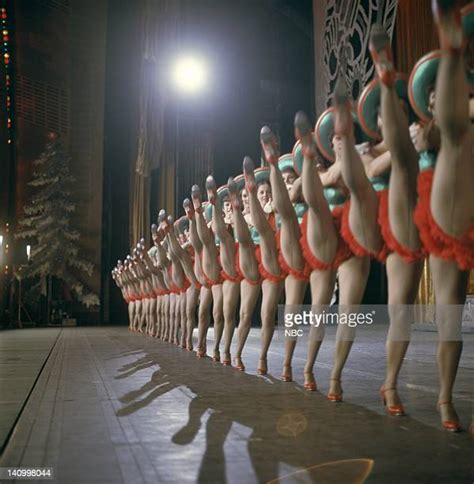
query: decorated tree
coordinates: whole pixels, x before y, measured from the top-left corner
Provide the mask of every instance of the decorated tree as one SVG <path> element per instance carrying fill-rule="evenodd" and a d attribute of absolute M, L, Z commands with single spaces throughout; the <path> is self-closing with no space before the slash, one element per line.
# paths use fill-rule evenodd
<path fill-rule="evenodd" d="M 30 290 L 30 295 L 37 298 L 47 279 L 52 277 L 63 282 L 67 288 L 73 292 L 79 301 L 88 307 L 99 305 L 99 298 L 80 281 L 77 275 L 82 272 L 90 276 L 94 267 L 92 263 L 81 257 L 78 242 L 81 234 L 71 226 L 71 216 L 75 209 L 73 198 L 73 186 L 74 180 L 69 171 L 70 157 L 61 139 L 55 133 L 50 133 L 45 150 L 34 163 L 33 179 L 28 184 L 36 189 L 29 202 L 24 208 L 24 215 L 19 222 L 16 238 L 32 240 L 31 259 L 28 265 L 22 267 L 21 274 L 22 279 L 31 278 L 36 279 Z"/>

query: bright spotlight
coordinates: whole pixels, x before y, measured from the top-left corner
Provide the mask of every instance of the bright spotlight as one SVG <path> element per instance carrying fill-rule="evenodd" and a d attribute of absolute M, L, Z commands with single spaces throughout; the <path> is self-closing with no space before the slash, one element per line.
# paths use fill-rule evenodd
<path fill-rule="evenodd" d="M 207 78 L 205 66 L 203 62 L 196 58 L 186 57 L 178 60 L 175 65 L 173 73 L 173 77 L 177 87 L 184 92 L 193 93 L 203 89 Z"/>

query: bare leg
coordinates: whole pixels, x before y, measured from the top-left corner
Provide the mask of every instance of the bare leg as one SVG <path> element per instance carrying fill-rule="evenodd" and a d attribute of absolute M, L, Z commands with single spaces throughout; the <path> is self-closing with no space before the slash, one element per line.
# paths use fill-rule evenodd
<path fill-rule="evenodd" d="M 152 298 L 151 297 L 150 306 L 150 323 L 149 334 L 150 336 L 154 336 L 156 326 L 157 322 L 157 309 L 156 311 L 157 305 L 157 298 L 156 297 Z"/>
<path fill-rule="evenodd" d="M 224 326 L 224 350 L 223 365 L 231 365 L 231 357 L 230 352 L 231 344 L 235 328 L 235 316 L 239 298 L 240 284 L 225 280 L 222 286 L 223 298 Z"/>
<path fill-rule="evenodd" d="M 174 330 L 176 322 L 176 310 L 175 306 L 176 298 L 174 294 L 170 294 L 169 305 L 169 321 L 168 336 L 167 341 L 171 343 L 174 343 Z"/>
<path fill-rule="evenodd" d="M 310 278 L 312 301 L 312 311 L 316 313 L 323 310 L 328 306 L 331 300 L 334 290 L 337 272 L 329 270 L 327 271 L 312 271 Z M 323 324 L 318 327 L 314 326 L 311 327 L 308 340 L 308 349 L 307 358 L 304 371 L 305 381 L 305 388 L 309 390 L 316 390 L 316 383 L 314 379 L 313 372 L 315 362 L 325 334 L 325 329 Z"/>
<path fill-rule="evenodd" d="M 307 281 L 302 281 L 289 274 L 285 280 L 285 291 L 286 297 L 285 314 L 289 305 L 290 307 L 290 311 L 292 311 L 291 306 L 300 306 L 303 302 L 305 292 L 307 285 Z M 292 381 L 292 374 L 291 363 L 296 343 L 296 338 L 290 337 L 285 338 L 285 353 L 282 376 L 281 377 L 283 381 Z"/>
<path fill-rule="evenodd" d="M 439 340 L 437 354 L 440 382 L 440 390 L 439 394 L 440 410 L 443 421 L 458 421 L 458 417 L 452 403 L 452 392 L 457 372 L 460 357 L 462 350 L 462 340 L 461 331 L 462 311 L 466 296 L 469 273 L 460 271 L 456 263 L 435 257 L 430 255 L 430 264 L 432 272 L 436 303 L 436 310 Z"/>
<path fill-rule="evenodd" d="M 187 334 L 186 347 L 188 351 L 193 351 L 193 333 L 195 325 L 195 311 L 199 294 L 199 290 L 193 285 L 189 287 L 186 293 L 186 317 L 187 325 L 186 332 Z"/>
<path fill-rule="evenodd" d="M 219 348 L 222 337 L 224 327 L 223 306 L 223 293 L 222 284 L 212 286 L 213 309 L 214 329 L 214 341 L 213 360 L 219 363 L 220 359 L 220 355 Z"/>
<path fill-rule="evenodd" d="M 278 251 L 274 232 L 260 203 L 257 198 L 255 181 L 253 172 L 254 168 L 252 160 L 247 156 L 244 160 L 244 170 L 247 181 L 249 180 L 247 188 L 249 196 L 250 213 L 255 227 L 260 236 L 260 244 L 263 266 L 271 273 L 277 276 L 281 274 L 281 269 L 278 260 Z"/>
<path fill-rule="evenodd" d="M 159 338 L 162 321 L 161 318 L 162 312 L 163 296 L 158 296 L 156 300 L 157 300 L 156 307 L 156 323 L 155 327 L 154 336 L 156 338 Z"/>
<path fill-rule="evenodd" d="M 303 112 L 298 112 L 295 119 L 295 134 L 301 140 L 304 157 L 302 175 L 302 187 L 304 199 L 308 205 L 308 221 L 307 240 L 313 254 L 321 261 L 325 263 L 331 263 L 334 259 L 337 250 L 338 238 L 331 211 L 324 196 L 323 188 L 316 163 L 316 148 L 309 121 Z"/>
<path fill-rule="evenodd" d="M 210 320 L 210 314 L 212 302 L 212 290 L 203 286 L 200 291 L 200 300 L 198 314 L 198 356 L 203 358 L 206 354 L 207 348 L 207 334 L 209 326 Z"/>
<path fill-rule="evenodd" d="M 187 331 L 187 318 L 186 303 L 187 305 L 186 298 L 186 293 L 183 293 L 178 296 L 179 300 L 180 312 L 180 327 L 181 331 L 180 340 L 180 344 L 181 348 L 185 349 L 188 336 Z"/>
<path fill-rule="evenodd" d="M 258 263 L 255 254 L 255 246 L 248 226 L 240 209 L 240 204 L 239 195 L 233 179 L 229 177 L 228 186 L 233 208 L 233 215 L 235 236 L 239 243 L 239 261 L 240 269 L 245 278 L 252 281 L 259 281 L 259 276 Z M 251 313 L 254 308 L 248 308 Z"/>
<path fill-rule="evenodd" d="M 289 266 L 297 270 L 302 270 L 304 267 L 304 260 L 299 243 L 300 234 L 300 230 L 297 217 L 287 189 L 278 166 L 272 164 L 270 167 L 270 177 L 272 189 L 272 194 L 276 209 L 282 218 L 282 225 L 280 231 L 281 248 L 283 255 Z"/>
<path fill-rule="evenodd" d="M 283 283 L 275 283 L 265 279 L 262 284 L 262 294 L 261 317 L 262 324 L 261 335 L 261 345 L 259 365 L 257 372 L 262 375 L 266 374 L 268 370 L 267 365 L 267 358 L 268 352 L 274 333 L 277 307 L 284 286 Z"/>
<path fill-rule="evenodd" d="M 213 230 L 220 240 L 220 259 L 222 267 L 229 275 L 234 277 L 237 275 L 235 271 L 235 256 L 236 252 L 235 247 L 235 242 L 228 230 L 224 221 L 220 200 L 216 192 L 216 185 L 212 176 L 209 176 L 206 181 L 206 188 L 208 192 L 208 198 L 211 203 L 213 203 L 212 210 L 212 226 Z"/>
<path fill-rule="evenodd" d="M 305 263 L 299 242 L 301 234 L 296 213 L 290 199 L 289 194 L 275 158 L 277 155 L 276 145 L 274 136 L 268 128 L 264 127 L 261 132 L 261 143 L 270 166 L 270 177 L 272 189 L 272 194 L 276 209 L 282 218 L 282 223 L 280 231 L 280 244 L 283 257 L 291 268 L 301 271 L 304 269 Z M 285 281 L 286 305 L 301 305 L 303 301 L 305 292 L 307 285 L 307 281 L 296 279 L 293 275 L 289 275 Z M 282 376 L 283 381 L 292 381 L 291 368 L 291 361 L 297 341 L 293 338 L 287 338 L 285 342 L 285 351 L 284 366 Z"/>
<path fill-rule="evenodd" d="M 237 276 L 235 268 L 235 257 L 236 253 L 234 240 L 227 229 L 223 216 L 220 200 L 217 195 L 215 182 L 212 176 L 209 176 L 206 181 L 206 186 L 209 202 L 213 204 L 212 211 L 213 225 L 213 230 L 220 240 L 220 260 L 222 267 L 226 273 L 233 277 Z M 230 349 L 235 327 L 235 315 L 239 296 L 240 284 L 227 280 L 223 281 L 223 300 L 224 322 L 224 352 L 223 365 L 231 365 Z"/>
<path fill-rule="evenodd" d="M 131 330 L 134 329 L 135 308 L 135 304 L 134 301 L 130 301 L 128 304 L 129 323 L 129 327 Z"/>
<path fill-rule="evenodd" d="M 344 310 L 350 311 L 352 306 L 356 306 L 361 303 L 367 282 L 370 268 L 370 261 L 368 257 L 353 257 L 341 264 L 338 270 L 339 278 L 339 301 Z M 337 397 L 342 397 L 341 375 L 355 336 L 355 328 L 350 328 L 347 324 L 338 325 L 336 335 L 335 358 L 333 368 L 331 374 L 330 387 L 328 397 L 334 396 L 333 401 L 341 401 Z"/>
<path fill-rule="evenodd" d="M 383 122 L 383 132 L 384 140 L 390 152 L 392 162 L 389 187 L 389 219 L 391 231 L 398 242 L 413 251 L 419 250 L 421 246 L 417 228 L 414 222 L 413 214 L 417 201 L 417 191 L 416 182 L 419 170 L 418 165 L 418 156 L 410 137 L 407 117 L 403 111 L 398 97 L 394 89 L 381 84 L 381 102 Z"/>
<path fill-rule="evenodd" d="M 336 156 L 340 157 L 343 180 L 351 193 L 349 219 L 350 229 L 358 243 L 368 251 L 372 253 L 378 253 L 382 247 L 382 239 L 378 222 L 378 215 L 379 205 L 377 196 L 366 175 L 364 166 L 356 149 L 348 95 L 343 80 L 339 79 L 336 85 L 335 94 L 335 129 L 340 141 L 335 144 Z"/>
<path fill-rule="evenodd" d="M 387 337 L 386 346 L 387 365 L 384 386 L 384 394 L 388 408 L 393 407 L 395 414 L 403 414 L 403 407 L 396 408 L 401 405 L 397 390 L 397 380 L 410 340 L 411 325 L 413 321 L 411 307 L 414 303 L 418 290 L 424 261 L 418 261 L 408 264 L 397 253 L 391 253 L 387 259 L 388 289 L 389 296 L 388 301 L 389 306 L 390 326 Z"/>
<path fill-rule="evenodd" d="M 469 98 L 468 83 L 466 77 L 466 67 L 463 57 L 463 53 L 450 50 L 441 57 L 437 75 L 435 105 L 436 118 L 440 129 L 441 137 L 441 148 L 438 155 L 434 176 L 431 197 L 431 208 L 434 219 L 445 232 L 453 236 L 461 236 L 474 225 L 474 207 L 472 191 L 472 181 L 474 177 L 474 166 L 472 154 L 473 136 L 473 130 L 470 124 L 469 113 Z"/>
<path fill-rule="evenodd" d="M 192 198 L 196 211 L 195 218 L 197 231 L 202 244 L 203 244 L 203 256 L 202 254 L 203 269 L 206 275 L 210 278 L 215 281 L 219 279 L 221 267 L 219 266 L 218 259 L 218 251 L 215 242 L 214 235 L 207 225 L 202 213 L 200 213 L 201 209 L 200 192 L 198 186 L 193 186 Z"/>
<path fill-rule="evenodd" d="M 241 358 L 243 349 L 251 327 L 252 316 L 260 291 L 260 286 L 253 285 L 244 279 L 241 283 L 240 287 L 241 293 L 240 313 L 238 331 L 238 341 L 235 358 L 236 362 L 237 369 L 246 370 Z"/>

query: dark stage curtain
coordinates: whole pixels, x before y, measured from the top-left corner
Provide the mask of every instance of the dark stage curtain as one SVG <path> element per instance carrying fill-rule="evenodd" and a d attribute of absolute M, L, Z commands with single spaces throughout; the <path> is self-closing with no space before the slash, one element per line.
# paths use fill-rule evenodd
<path fill-rule="evenodd" d="M 438 48 L 438 42 L 431 9 L 431 0 L 398 0 L 398 6 L 395 37 L 396 47 L 395 51 L 397 68 L 401 72 L 409 74 L 416 63 L 422 56 L 430 51 Z"/>
<path fill-rule="evenodd" d="M 131 206 L 131 247 L 143 236 L 148 238 L 150 222 L 150 204 L 151 172 L 156 168 L 160 167 L 165 174 L 173 173 L 173 159 L 165 155 L 165 115 L 169 98 L 168 87 L 168 81 L 170 54 L 177 51 L 179 0 L 144 0 L 142 28 L 142 61 L 139 84 L 140 102 L 138 148 L 133 180 L 133 198 Z M 165 184 L 168 191 L 171 185 Z"/>

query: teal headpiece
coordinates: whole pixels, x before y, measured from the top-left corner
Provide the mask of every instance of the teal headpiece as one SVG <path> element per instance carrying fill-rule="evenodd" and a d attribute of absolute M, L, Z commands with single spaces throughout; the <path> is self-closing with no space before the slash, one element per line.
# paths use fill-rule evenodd
<path fill-rule="evenodd" d="M 227 185 L 223 185 L 217 189 L 217 195 L 219 198 L 221 206 L 222 207 L 223 202 L 226 197 L 229 197 L 229 193 Z M 209 202 L 205 209 L 205 217 L 207 221 L 211 221 L 212 219 L 212 204 L 210 203 Z"/>
<path fill-rule="evenodd" d="M 335 162 L 335 154 L 332 145 L 332 138 L 334 135 L 334 115 L 335 109 L 332 106 L 324 111 L 318 119 L 315 129 L 315 140 L 319 150 L 324 157 L 331 162 Z M 368 140 L 368 138 L 362 130 L 356 112 L 352 110 L 352 115 L 354 126 L 354 132 L 356 143 L 361 143 Z M 300 153 L 295 153 L 295 165 L 299 166 L 301 171 L 303 158 L 301 151 L 301 147 L 299 147 Z"/>
<path fill-rule="evenodd" d="M 412 71 L 409 79 L 408 88 L 408 93 L 411 106 L 421 121 L 427 122 L 432 118 L 432 114 L 428 109 L 429 102 L 430 88 L 434 89 L 439 62 L 442 54 L 440 50 L 430 52 L 424 56 L 417 62 Z"/>
<path fill-rule="evenodd" d="M 281 172 L 290 170 L 294 171 L 293 162 L 293 157 L 291 153 L 288 153 L 281 156 L 280 157 L 278 162 L 278 166 Z"/>
<path fill-rule="evenodd" d="M 360 95 L 358 105 L 358 116 L 360 124 L 365 133 L 371 138 L 378 141 L 382 138 L 377 126 L 377 119 L 379 111 L 381 91 L 379 78 L 376 78 L 369 82 Z M 410 104 L 408 96 L 407 81 L 404 75 L 397 74 L 395 82 L 395 89 L 399 98 L 406 101 L 408 107 L 410 108 Z M 414 112 L 410 109 L 409 118 L 410 124 L 416 120 Z"/>

